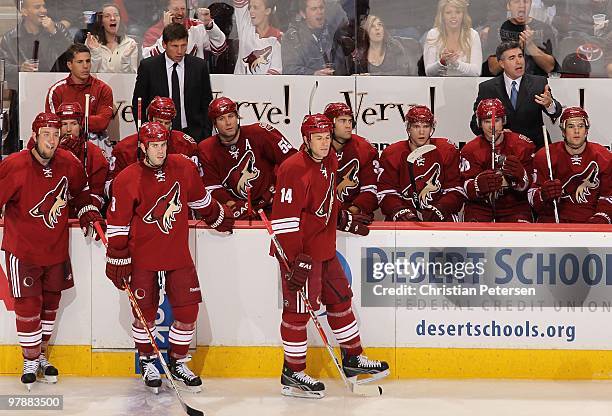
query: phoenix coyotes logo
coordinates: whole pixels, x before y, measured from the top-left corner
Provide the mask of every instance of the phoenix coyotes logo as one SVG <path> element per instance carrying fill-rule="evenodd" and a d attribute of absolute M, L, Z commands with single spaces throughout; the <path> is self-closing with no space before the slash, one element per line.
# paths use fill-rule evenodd
<path fill-rule="evenodd" d="M 592 190 L 597 189 L 600 184 L 600 180 L 598 179 L 599 171 L 599 166 L 595 161 L 591 161 L 584 171 L 569 178 L 563 186 L 564 195 L 560 198 L 568 198 L 573 203 L 587 203 Z"/>
<path fill-rule="evenodd" d="M 418 198 L 421 206 L 426 207 L 430 205 L 430 203 L 433 199 L 434 194 L 438 193 L 442 188 L 440 181 L 441 169 L 440 164 L 436 162 L 429 169 L 426 173 L 415 178 L 416 185 L 423 183 L 422 187 L 418 193 Z M 410 185 L 404 189 L 402 193 L 404 196 L 409 197 L 409 188 L 412 186 Z"/>
<path fill-rule="evenodd" d="M 42 218 L 46 226 L 51 229 L 54 229 L 63 210 L 66 207 L 68 198 L 68 179 L 63 175 L 62 177 L 54 189 L 45 194 L 42 200 L 32 208 L 29 212 L 34 218 Z"/>
<path fill-rule="evenodd" d="M 173 227 L 173 222 L 176 220 L 175 215 L 181 212 L 182 206 L 180 199 L 180 186 L 178 182 L 175 182 L 170 191 L 158 199 L 155 204 L 147 213 L 143 218 L 143 222 L 150 224 L 156 224 L 161 231 L 165 234 L 169 234 L 169 232 Z"/>
<path fill-rule="evenodd" d="M 335 182 L 334 173 L 331 173 L 331 177 L 329 183 L 329 185 L 324 198 L 320 206 L 317 210 L 315 214 L 321 218 L 325 218 L 325 224 L 327 225 L 331 216 L 332 211 L 335 198 L 335 191 L 334 184 Z"/>
<path fill-rule="evenodd" d="M 353 159 L 343 166 L 338 172 L 338 176 L 339 182 L 336 188 L 338 197 L 343 203 L 346 196 L 347 197 L 351 191 L 359 186 L 359 181 L 358 177 L 359 169 L 359 163 L 358 159 Z"/>
<path fill-rule="evenodd" d="M 236 197 L 247 199 L 247 190 L 253 186 L 252 182 L 258 178 L 260 174 L 260 170 L 255 165 L 255 156 L 252 150 L 248 150 L 239 161 L 237 165 L 232 168 L 222 183 L 225 188 L 230 190 Z"/>
<path fill-rule="evenodd" d="M 258 69 L 260 65 L 267 65 L 269 62 L 269 58 L 272 51 L 272 46 L 265 47 L 267 48 L 252 51 L 247 57 L 243 58 L 243 62 L 248 65 L 251 74 L 255 73 Z"/>

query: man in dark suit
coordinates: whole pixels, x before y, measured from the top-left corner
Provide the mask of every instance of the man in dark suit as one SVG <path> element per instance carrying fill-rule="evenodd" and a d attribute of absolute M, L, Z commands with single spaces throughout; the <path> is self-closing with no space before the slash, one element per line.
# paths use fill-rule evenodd
<path fill-rule="evenodd" d="M 538 148 L 543 146 L 544 140 L 542 131 L 543 119 L 542 114 L 544 113 L 554 121 L 561 115 L 562 108 L 560 103 L 552 97 L 551 91 L 546 78 L 541 76 L 525 74 L 525 59 L 519 42 L 502 42 L 498 47 L 496 53 L 497 58 L 503 69 L 503 73 L 492 79 L 480 83 L 477 99 L 474 104 L 474 113 L 470 126 L 475 135 L 483 133 L 477 125 L 475 111 L 480 101 L 487 98 L 500 98 L 506 110 L 507 120 L 506 128 L 526 136 L 534 142 Z"/>
<path fill-rule="evenodd" d="M 173 129 L 182 131 L 198 141 L 210 136 L 211 129 L 207 116 L 208 105 L 212 99 L 212 94 L 209 74 L 204 60 L 187 54 L 188 32 L 183 25 L 172 23 L 164 28 L 162 36 L 165 53 L 145 59 L 139 65 L 132 103 L 136 115 L 138 98 L 142 97 L 142 109 L 141 120 L 146 120 L 145 110 L 155 96 L 163 96 L 172 98 L 175 104 L 177 114 L 172 123 Z"/>

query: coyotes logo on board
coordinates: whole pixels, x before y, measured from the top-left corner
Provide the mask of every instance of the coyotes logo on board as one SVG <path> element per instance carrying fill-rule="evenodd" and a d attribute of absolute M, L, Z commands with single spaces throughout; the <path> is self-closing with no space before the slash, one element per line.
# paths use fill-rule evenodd
<path fill-rule="evenodd" d="M 567 198 L 573 203 L 588 203 L 588 198 L 592 190 L 596 189 L 600 186 L 600 181 L 598 177 L 600 169 L 598 165 L 595 161 L 591 161 L 584 171 L 581 172 L 570 177 L 563 186 L 563 191 L 564 195 L 560 199 Z"/>
<path fill-rule="evenodd" d="M 62 177 L 54 189 L 48 192 L 39 203 L 34 206 L 29 212 L 32 217 L 37 218 L 42 218 L 46 226 L 51 229 L 54 229 L 63 210 L 66 207 L 68 198 L 68 179 L 63 175 Z"/>
<path fill-rule="evenodd" d="M 324 198 L 320 206 L 316 211 L 316 215 L 321 218 L 325 218 L 325 224 L 327 225 L 331 216 L 332 211 L 335 197 L 335 189 L 334 184 L 335 182 L 334 173 L 332 173 L 330 178 L 329 185 Z"/>
<path fill-rule="evenodd" d="M 252 150 L 247 150 L 240 160 L 237 165 L 232 168 L 222 183 L 225 188 L 230 190 L 235 197 L 246 199 L 247 197 L 247 190 L 253 186 L 252 182 L 258 178 L 260 174 L 260 170 L 255 165 L 255 156 Z"/>
<path fill-rule="evenodd" d="M 338 174 L 339 182 L 336 187 L 338 197 L 343 203 L 345 198 L 349 195 L 349 192 L 353 190 L 359 186 L 359 180 L 358 176 L 359 170 L 359 163 L 358 159 L 353 159 L 338 170 Z"/>
<path fill-rule="evenodd" d="M 434 198 L 434 194 L 440 192 L 442 188 L 440 180 L 441 170 L 440 164 L 436 161 L 427 171 L 427 172 L 415 178 L 417 189 L 420 189 L 418 193 L 419 202 L 422 207 L 428 207 Z M 406 197 L 411 199 L 409 189 L 412 185 L 408 185 L 401 193 Z"/>
<path fill-rule="evenodd" d="M 155 204 L 147 213 L 143 218 L 143 222 L 150 224 L 156 224 L 161 231 L 165 234 L 169 234 L 169 232 L 173 227 L 173 222 L 176 220 L 175 215 L 181 212 L 182 206 L 180 199 L 180 186 L 178 182 L 175 182 L 171 189 L 164 195 L 157 200 Z"/>

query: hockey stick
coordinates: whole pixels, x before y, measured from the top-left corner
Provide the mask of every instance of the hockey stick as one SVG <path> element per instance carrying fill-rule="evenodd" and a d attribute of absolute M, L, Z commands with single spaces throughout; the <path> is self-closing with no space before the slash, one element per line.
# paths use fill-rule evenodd
<path fill-rule="evenodd" d="M 366 385 L 350 382 L 343 371 L 337 358 L 317 317 L 317 316 L 302 288 L 298 292 L 325 346 L 340 376 L 348 390 L 355 394 L 363 396 L 381 396 L 383 391 L 381 386 L 371 385 Z M 287 257 L 279 242 L 263 209 L 260 209 L 258 212 L 275 247 L 284 266 L 287 270 L 291 270 L 288 263 Z"/>
<path fill-rule="evenodd" d="M 3 128 L 4 124 L 4 94 L 5 72 L 5 60 L 0 58 L 0 159 L 1 161 L 4 144 L 4 133 L 5 133 Z"/>
<path fill-rule="evenodd" d="M 431 144 L 427 144 L 417 148 L 408 155 L 407 159 L 408 165 L 408 169 L 412 190 L 412 197 L 413 203 L 420 215 L 422 211 L 422 207 L 420 202 L 419 193 L 417 189 L 416 180 L 414 173 L 413 165 L 416 161 L 427 153 L 436 149 L 436 146 Z"/>
<path fill-rule="evenodd" d="M 492 171 L 495 172 L 495 158 L 496 154 L 495 152 L 496 130 L 496 117 L 495 108 L 492 108 L 491 120 L 491 124 L 492 134 L 491 143 Z M 496 221 L 496 203 L 495 205 L 496 197 L 496 192 L 492 192 L 491 194 L 492 220 L 494 224 Z"/>
<path fill-rule="evenodd" d="M 549 147 L 547 130 L 545 125 L 543 125 L 542 128 L 544 139 L 545 150 L 549 172 L 549 176 L 550 180 L 553 180 L 553 175 L 551 159 Z M 559 215 L 558 211 L 557 200 L 553 198 L 553 206 L 554 210 L 555 220 L 558 225 L 559 221 Z"/>
<path fill-rule="evenodd" d="M 435 86 L 431 86 L 429 87 L 430 97 L 430 109 L 433 115 L 434 114 L 435 116 L 435 94 L 436 88 Z"/>
<path fill-rule="evenodd" d="M 89 137 L 89 126 L 90 104 L 90 94 L 85 94 L 85 111 L 84 134 L 84 163 L 85 173 L 87 177 L 87 161 L 88 153 L 87 149 L 88 145 L 87 145 Z"/>
<path fill-rule="evenodd" d="M 204 416 L 204 412 L 191 407 L 185 403 L 176 384 L 176 383 L 171 374 L 167 364 L 162 354 L 157 345 L 153 335 L 150 330 L 136 299 L 126 280 L 124 278 L 124 289 L 127 294 L 132 305 L 147 335 L 152 346 L 160 361 L 162 367 L 166 375 L 166 378 L 170 381 L 171 385 L 174 390 L 181 405 L 185 411 L 190 416 Z M 97 221 L 94 225 L 104 245 L 108 248 L 108 241 L 99 223 Z"/>
<path fill-rule="evenodd" d="M 318 81 L 315 81 L 315 83 L 311 91 L 309 101 L 309 107 L 308 112 L 309 110 L 309 115 L 312 115 L 312 108 L 315 95 L 318 88 Z"/>
<path fill-rule="evenodd" d="M 584 88 L 580 88 L 579 91 L 579 102 L 580 108 L 584 109 L 585 99 L 585 90 Z"/>
<path fill-rule="evenodd" d="M 137 117 L 136 121 L 137 133 L 137 141 L 136 158 L 138 162 L 139 160 L 139 154 L 140 150 L 139 145 L 140 141 L 139 138 L 140 130 L 142 123 L 142 97 L 138 97 L 137 102 Z"/>

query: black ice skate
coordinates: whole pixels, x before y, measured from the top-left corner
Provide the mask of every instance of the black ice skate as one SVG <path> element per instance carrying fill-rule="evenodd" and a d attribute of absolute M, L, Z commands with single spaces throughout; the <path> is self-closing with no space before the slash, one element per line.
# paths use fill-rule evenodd
<path fill-rule="evenodd" d="M 58 377 L 58 372 L 57 368 L 50 363 L 46 357 L 45 353 L 41 353 L 39 358 L 38 381 L 53 384 L 57 383 Z"/>
<path fill-rule="evenodd" d="M 302 371 L 298 372 L 295 372 L 286 366 L 283 366 L 282 375 L 281 374 L 282 395 L 295 397 L 320 399 L 325 397 L 325 387 L 322 382 L 311 377 Z"/>
<path fill-rule="evenodd" d="M 154 394 L 159 394 L 159 388 L 162 384 L 160 373 L 155 364 L 156 362 L 156 356 L 139 356 L 139 362 L 141 375 L 146 387 L 150 389 Z"/>
<path fill-rule="evenodd" d="M 178 381 L 177 385 L 180 389 L 194 393 L 200 392 L 202 383 L 201 379 L 197 376 L 187 367 L 185 363 L 191 360 L 191 356 L 189 355 L 182 359 L 175 359 L 169 356 L 169 369 L 174 380 Z"/>
<path fill-rule="evenodd" d="M 37 373 L 39 369 L 39 360 L 38 358 L 31 360 L 24 358 L 23 373 L 21 377 L 21 381 L 26 387 L 30 392 L 32 385 L 37 381 Z"/>
<path fill-rule="evenodd" d="M 374 360 L 369 360 L 365 355 L 351 356 L 347 355 L 342 351 L 343 358 L 342 363 L 343 370 L 349 381 L 358 384 L 363 384 L 375 381 L 385 377 L 390 374 L 388 363 L 384 361 Z M 358 379 L 358 377 L 363 375 L 368 376 L 364 378 Z"/>

